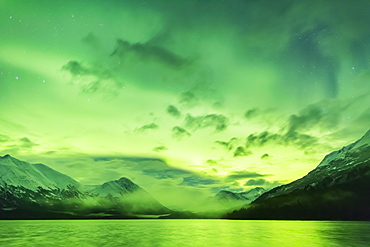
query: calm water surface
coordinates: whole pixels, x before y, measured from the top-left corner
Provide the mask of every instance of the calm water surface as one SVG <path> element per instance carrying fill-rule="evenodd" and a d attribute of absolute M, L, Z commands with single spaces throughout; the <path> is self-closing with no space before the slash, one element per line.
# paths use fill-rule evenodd
<path fill-rule="evenodd" d="M 241 221 L 219 220 L 49 220 L 45 221 L 0 221 L 0 246 L 112 246 L 199 246 L 302 246 L 370 246 L 370 222 L 340 222 L 318 221 Z"/>

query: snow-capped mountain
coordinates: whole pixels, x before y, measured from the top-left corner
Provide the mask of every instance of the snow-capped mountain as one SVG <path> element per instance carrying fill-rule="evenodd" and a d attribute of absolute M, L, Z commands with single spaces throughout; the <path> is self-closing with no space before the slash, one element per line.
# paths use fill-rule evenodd
<path fill-rule="evenodd" d="M 265 194 L 262 198 L 270 198 L 281 195 L 290 193 L 297 190 L 308 190 L 316 188 L 324 188 L 350 181 L 364 174 L 359 173 L 351 174 L 351 172 L 361 168 L 362 167 L 366 168 L 370 160 L 370 129 L 361 139 L 351 144 L 329 154 L 324 158 L 316 168 L 303 177 L 289 184 L 280 186 Z"/>
<path fill-rule="evenodd" d="M 31 164 L 14 158 L 9 155 L 4 155 L 6 156 L 0 157 L 0 186 L 7 185 L 20 186 L 30 190 L 35 191 L 40 187 L 44 189 L 67 189 L 68 186 L 73 186 L 78 187 L 80 186 L 78 182 L 66 175 L 56 171 L 42 164 Z"/>
<path fill-rule="evenodd" d="M 261 187 L 257 187 L 245 192 L 238 192 L 240 193 L 224 190 L 219 191 L 215 196 L 207 198 L 204 202 L 200 203 L 198 206 L 194 207 L 193 211 L 204 213 L 208 211 L 219 211 L 222 215 L 227 211 L 239 209 L 244 206 L 250 203 L 264 193 L 266 191 Z"/>
<path fill-rule="evenodd" d="M 110 181 L 103 184 L 102 185 L 92 186 L 90 186 L 94 188 L 90 190 L 93 194 L 96 194 L 100 196 L 106 196 L 110 194 L 110 195 L 115 196 L 120 196 L 131 193 L 132 193 L 142 189 L 141 188 L 130 180 L 130 179 L 123 177 L 118 180 Z"/>
<path fill-rule="evenodd" d="M 329 154 L 324 158 L 316 168 L 303 177 L 288 184 L 277 187 L 263 194 L 251 204 L 251 207 L 237 211 L 230 215 L 231 218 L 268 219 L 370 219 L 370 129 L 361 139 L 351 144 Z"/>
<path fill-rule="evenodd" d="M 253 201 L 263 194 L 266 191 L 261 187 L 256 187 L 246 192 L 235 193 L 230 191 L 222 190 L 215 195 L 215 199 L 220 202 L 224 202 L 225 203 L 235 201 L 241 202 L 245 204 L 249 203 Z"/>
<path fill-rule="evenodd" d="M 45 165 L 41 164 L 31 164 L 14 158 L 8 155 L 0 157 L 0 218 L 66 218 L 73 217 L 77 218 L 104 217 L 131 217 L 142 214 L 162 214 L 170 212 L 167 208 L 162 205 L 143 189 L 127 178 L 123 177 L 118 180 L 107 182 L 101 185 L 91 185 L 85 186 L 80 184 L 69 176 L 56 171 Z"/>

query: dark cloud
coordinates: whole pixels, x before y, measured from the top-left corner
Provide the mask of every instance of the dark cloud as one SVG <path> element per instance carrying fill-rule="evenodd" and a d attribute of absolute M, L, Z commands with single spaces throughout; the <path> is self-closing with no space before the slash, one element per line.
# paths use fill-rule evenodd
<path fill-rule="evenodd" d="M 179 99 L 179 103 L 185 106 L 190 107 L 197 105 L 199 100 L 198 99 L 193 92 L 189 91 L 185 91 L 187 92 L 182 92 Z"/>
<path fill-rule="evenodd" d="M 231 138 L 227 143 L 227 147 L 229 151 L 235 149 L 239 144 L 239 139 L 235 137 Z"/>
<path fill-rule="evenodd" d="M 206 162 L 207 164 L 213 166 L 218 164 L 218 162 L 214 160 L 210 159 L 209 158 Z"/>
<path fill-rule="evenodd" d="M 221 114 L 211 114 L 203 116 L 193 116 L 189 114 L 188 113 L 185 119 L 185 126 L 191 129 L 196 130 L 202 128 L 213 127 L 215 132 L 225 131 L 228 125 L 228 118 Z"/>
<path fill-rule="evenodd" d="M 263 160 L 270 159 L 271 157 L 268 153 L 264 153 L 266 154 L 263 154 L 260 158 Z"/>
<path fill-rule="evenodd" d="M 291 145 L 301 149 L 309 148 L 318 142 L 318 138 L 311 135 L 299 133 L 300 132 L 291 131 L 284 134 L 270 132 L 268 131 L 263 131 L 263 132 L 251 134 L 247 137 L 246 142 L 246 148 L 257 147 L 261 147 L 265 145 L 271 144 L 286 145 L 284 146 Z"/>
<path fill-rule="evenodd" d="M 340 102 L 336 101 L 329 100 L 325 100 L 308 106 L 301 111 L 296 115 L 294 114 L 289 117 L 288 121 L 287 132 L 306 131 L 314 128 L 318 128 L 322 130 L 329 130 L 333 128 L 337 127 L 341 120 L 341 116 L 343 113 L 351 104 L 344 104 Z"/>
<path fill-rule="evenodd" d="M 225 179 L 225 181 L 229 182 L 232 181 L 245 179 L 252 178 L 257 178 L 269 176 L 270 175 L 264 174 L 260 174 L 255 172 L 243 171 L 237 171 L 230 173 Z"/>
<path fill-rule="evenodd" d="M 159 126 L 158 125 L 154 123 L 149 123 L 151 124 L 147 124 L 140 127 L 135 130 L 138 132 L 143 132 L 147 130 L 154 130 L 159 128 Z"/>
<path fill-rule="evenodd" d="M 191 136 L 191 134 L 185 129 L 179 126 L 175 126 L 174 128 L 173 126 L 172 133 L 172 137 L 176 139 L 181 140 L 182 138 Z"/>
<path fill-rule="evenodd" d="M 123 59 L 132 56 L 136 57 L 136 58 L 145 62 L 159 62 L 166 65 L 174 68 L 178 68 L 190 64 L 189 60 L 181 57 L 174 53 L 169 50 L 162 47 L 152 45 L 149 43 L 131 43 L 125 40 L 118 39 L 116 43 L 116 47 L 111 56 L 117 56 Z"/>
<path fill-rule="evenodd" d="M 239 146 L 239 148 L 238 146 L 234 152 L 234 157 L 249 156 L 253 154 L 250 150 L 246 149 L 245 147 Z"/>
<path fill-rule="evenodd" d="M 224 141 L 223 141 L 215 141 L 215 143 L 220 145 L 228 149 L 229 144 L 228 146 L 229 143 Z"/>
<path fill-rule="evenodd" d="M 22 137 L 24 138 L 19 139 L 19 146 L 22 148 L 33 148 L 35 146 L 39 146 L 37 145 L 39 144 L 35 143 L 26 137 Z"/>
<path fill-rule="evenodd" d="M 162 145 L 163 146 L 158 146 L 154 148 L 153 149 L 154 152 L 160 152 L 168 150 L 168 148 L 167 147 Z"/>
<path fill-rule="evenodd" d="M 284 126 L 277 132 L 266 131 L 250 134 L 246 139 L 246 148 L 257 147 L 261 147 L 265 145 L 275 144 L 287 146 L 293 146 L 304 150 L 308 148 L 313 151 L 312 147 L 319 146 L 320 138 L 312 134 L 312 131 L 328 132 L 338 128 L 342 120 L 342 116 L 345 111 L 352 106 L 353 102 L 348 103 L 344 103 L 337 100 L 325 100 L 314 104 L 309 105 L 297 114 L 293 114 L 288 117 Z"/>
<path fill-rule="evenodd" d="M 90 45 L 94 47 L 98 47 L 100 45 L 100 41 L 98 37 L 97 37 L 91 32 L 89 32 L 86 36 L 81 39 L 82 42 Z"/>
<path fill-rule="evenodd" d="M 70 61 L 62 67 L 62 70 L 69 72 L 72 76 L 72 80 L 73 84 L 80 86 L 82 92 L 87 93 L 104 93 L 117 94 L 118 90 L 122 89 L 124 85 L 118 78 L 117 75 L 110 70 L 105 68 L 100 64 L 95 65 L 87 64 L 80 62 L 72 60 Z"/>
<path fill-rule="evenodd" d="M 170 115 L 174 117 L 179 117 L 181 116 L 181 112 L 174 106 L 173 105 L 169 105 L 166 110 L 166 112 Z"/>
<path fill-rule="evenodd" d="M 184 178 L 182 183 L 179 185 L 192 186 L 196 186 L 209 185 L 218 184 L 219 182 L 218 180 L 203 178 L 199 176 L 189 176 Z"/>
<path fill-rule="evenodd" d="M 243 185 L 246 186 L 251 186 L 255 187 L 257 186 L 261 186 L 267 190 L 269 190 L 273 188 L 287 183 L 284 180 L 283 184 L 281 181 L 270 181 L 263 179 L 250 179 Z"/>
<path fill-rule="evenodd" d="M 256 108 L 252 108 L 254 109 L 247 110 L 245 114 L 244 113 L 245 118 L 250 119 L 257 117 L 260 113 L 258 109 Z"/>
<path fill-rule="evenodd" d="M 13 155 L 26 150 L 31 150 L 35 147 L 40 145 L 31 140 L 27 137 L 23 137 L 18 139 L 14 139 L 6 135 L 0 135 L 0 142 L 1 144 L 0 149 L 0 153 L 8 154 L 12 154 Z"/>
<path fill-rule="evenodd" d="M 268 181 L 264 179 L 251 179 L 247 181 L 244 185 L 245 186 L 262 186 L 266 184 L 267 182 L 268 184 Z"/>
<path fill-rule="evenodd" d="M 244 141 L 235 137 L 232 137 L 228 142 L 222 141 L 215 141 L 215 143 L 220 145 L 225 148 L 228 152 L 232 153 L 233 157 L 237 157 L 248 156 L 252 155 L 253 153 L 249 148 L 244 146 Z"/>
<path fill-rule="evenodd" d="M 195 176 L 192 172 L 180 169 L 172 168 L 167 168 L 162 170 L 156 169 L 143 169 L 143 172 L 145 175 L 149 175 L 161 180 L 164 179 L 170 179 L 168 178 L 174 179 L 179 178 L 190 177 Z"/>

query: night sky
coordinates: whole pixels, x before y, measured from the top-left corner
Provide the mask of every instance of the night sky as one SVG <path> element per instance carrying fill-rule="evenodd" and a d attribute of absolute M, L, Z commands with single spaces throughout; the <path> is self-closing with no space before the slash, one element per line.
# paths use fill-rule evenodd
<path fill-rule="evenodd" d="M 86 184 L 98 184 L 125 176 L 141 186 L 166 205 L 181 208 L 189 205 L 189 200 L 210 196 L 221 189 L 244 191 L 259 185 L 267 189 L 298 179 L 317 166 L 325 155 L 360 138 L 370 128 L 370 2 L 363 0 L 286 0 L 282 1 L 264 0 L 225 1 L 203 0 L 104 1 L 18 0 L 0 0 L 0 155 L 8 154 L 33 163 L 41 162 Z"/>

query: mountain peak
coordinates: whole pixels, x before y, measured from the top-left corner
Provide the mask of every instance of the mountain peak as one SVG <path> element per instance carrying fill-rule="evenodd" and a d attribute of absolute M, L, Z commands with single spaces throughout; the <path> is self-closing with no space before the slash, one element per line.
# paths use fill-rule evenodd
<path fill-rule="evenodd" d="M 120 179 L 107 182 L 96 188 L 95 191 L 96 192 L 103 195 L 103 194 L 107 194 L 109 193 L 113 195 L 116 194 L 123 194 L 136 191 L 141 189 L 140 187 L 129 179 L 125 177 L 121 177 Z"/>
<path fill-rule="evenodd" d="M 355 147 L 353 148 L 359 148 L 365 146 L 370 146 L 370 128 L 361 139 L 360 139 L 356 142 L 355 143 Z"/>
<path fill-rule="evenodd" d="M 349 157 L 354 153 L 370 147 L 370 130 L 368 130 L 364 136 L 355 142 L 348 145 L 344 147 L 325 156 L 325 158 L 319 163 L 318 167 L 323 167 L 335 163 L 336 160 L 348 158 Z M 346 162 L 347 165 L 350 162 Z"/>
<path fill-rule="evenodd" d="M 129 184 L 134 184 L 131 180 L 125 177 L 122 177 L 118 180 L 116 180 L 120 183 Z"/>
<path fill-rule="evenodd" d="M 13 158 L 11 155 L 7 154 L 1 157 L 0 158 L 2 159 L 6 159 Z"/>

